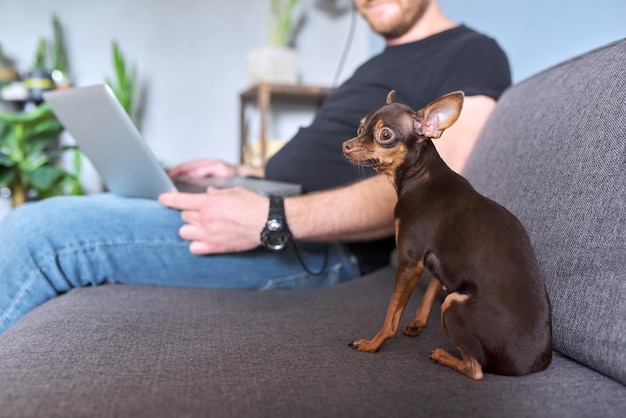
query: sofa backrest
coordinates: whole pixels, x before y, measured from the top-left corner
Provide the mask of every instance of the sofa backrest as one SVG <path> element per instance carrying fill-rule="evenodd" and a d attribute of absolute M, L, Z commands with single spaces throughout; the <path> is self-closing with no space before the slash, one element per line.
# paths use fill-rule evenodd
<path fill-rule="evenodd" d="M 502 96 L 484 129 L 464 173 L 477 190 L 502 204 L 518 216 L 528 231 L 539 260 L 552 305 L 554 349 L 626 384 L 626 38 L 589 52 L 546 70 L 513 86 Z"/>

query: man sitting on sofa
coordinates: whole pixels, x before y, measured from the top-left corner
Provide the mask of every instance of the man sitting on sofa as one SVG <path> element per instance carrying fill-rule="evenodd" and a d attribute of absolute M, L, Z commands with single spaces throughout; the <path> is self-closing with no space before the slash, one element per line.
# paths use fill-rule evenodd
<path fill-rule="evenodd" d="M 243 189 L 210 190 L 202 194 L 166 193 L 157 201 L 124 198 L 108 194 L 86 197 L 58 197 L 23 206 L 11 212 L 0 225 L 0 334 L 32 308 L 75 287 L 113 283 L 144 285 L 270 289 L 321 286 L 349 280 L 385 265 L 393 245 L 393 210 L 397 197 L 388 179 L 349 164 L 341 153 L 341 143 L 355 134 L 360 119 L 369 111 L 383 104 L 390 89 L 397 89 L 399 101 L 418 109 L 443 94 L 459 89 L 466 93 L 465 107 L 458 122 L 436 144 L 443 158 L 454 170 L 461 170 L 483 125 L 502 91 L 511 83 L 507 58 L 495 41 L 445 17 L 436 0 L 405 0 L 385 1 L 355 0 L 355 6 L 374 30 L 385 38 L 387 48 L 364 64 L 326 100 L 310 126 L 301 130 L 261 170 L 210 160 L 198 160 L 173 168 L 171 176 L 252 175 L 302 184 L 305 194 L 284 199 L 284 213 L 293 241 L 282 251 L 268 250 L 275 242 L 262 242 L 261 233 L 268 220 L 269 199 Z M 281 201 L 276 201 L 272 213 L 281 213 Z"/>

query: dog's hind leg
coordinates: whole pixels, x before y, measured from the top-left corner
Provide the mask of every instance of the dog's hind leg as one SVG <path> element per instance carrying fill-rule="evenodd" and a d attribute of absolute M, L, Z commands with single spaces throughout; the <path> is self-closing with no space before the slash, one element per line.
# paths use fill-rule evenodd
<path fill-rule="evenodd" d="M 475 380 L 482 380 L 483 376 L 482 367 L 478 361 L 473 357 L 469 355 L 461 348 L 457 347 L 461 355 L 461 359 L 454 356 L 443 349 L 439 348 L 434 350 L 430 355 L 430 358 L 438 363 L 451 368 Z"/>
<path fill-rule="evenodd" d="M 447 335 L 455 344 L 461 356 L 460 360 L 443 349 L 439 348 L 435 350 L 431 353 L 430 358 L 438 363 L 451 368 L 475 380 L 483 380 L 483 375 L 482 366 L 478 359 L 467 352 L 467 348 L 478 349 L 474 346 L 481 344 L 473 334 L 460 323 L 458 309 L 470 299 L 470 295 L 453 292 L 447 296 L 442 305 L 441 320 L 442 326 Z"/>
<path fill-rule="evenodd" d="M 435 302 L 442 289 L 442 284 L 435 276 L 431 276 L 429 284 L 421 301 L 413 321 L 406 325 L 401 329 L 402 333 L 408 336 L 415 336 L 419 335 L 424 327 L 426 326 L 430 313 Z"/>

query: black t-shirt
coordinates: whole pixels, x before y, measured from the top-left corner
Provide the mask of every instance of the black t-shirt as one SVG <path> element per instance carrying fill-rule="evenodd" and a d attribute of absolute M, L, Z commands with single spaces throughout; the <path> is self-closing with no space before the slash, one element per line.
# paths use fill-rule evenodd
<path fill-rule="evenodd" d="M 351 77 L 331 94 L 320 108 L 310 126 L 301 128 L 291 140 L 267 162 L 265 171 L 267 178 L 301 184 L 305 193 L 343 186 L 376 174 L 373 170 L 355 166 L 348 162 L 343 155 L 341 146 L 344 141 L 355 136 L 360 119 L 371 111 L 383 105 L 389 90 L 397 89 L 397 100 L 417 110 L 444 94 L 457 90 L 463 90 L 467 96 L 484 95 L 497 99 L 511 83 L 509 65 L 505 54 L 495 41 L 461 24 L 454 28 L 415 42 L 389 47 L 360 66 Z M 388 263 L 389 252 L 393 247 L 393 238 L 348 244 L 358 259 L 363 272 L 370 271 Z"/>

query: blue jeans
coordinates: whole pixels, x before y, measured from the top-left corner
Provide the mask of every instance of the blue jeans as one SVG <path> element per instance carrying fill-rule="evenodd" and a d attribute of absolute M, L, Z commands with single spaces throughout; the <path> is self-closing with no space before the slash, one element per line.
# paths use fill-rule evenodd
<path fill-rule="evenodd" d="M 178 237 L 178 230 L 182 224 L 179 212 L 162 206 L 155 201 L 125 198 L 108 194 L 86 197 L 57 197 L 22 206 L 10 212 L 0 223 L 0 334 L 30 310 L 46 301 L 75 287 L 113 283 L 189 287 L 240 288 L 267 290 L 326 286 L 355 278 L 360 275 L 356 258 L 341 244 L 299 244 L 300 253 L 310 270 L 317 271 L 323 263 L 324 248 L 328 248 L 328 260 L 326 272 L 318 277 L 305 273 L 292 248 L 277 253 L 261 248 L 245 252 L 220 255 L 197 256 L 188 252 L 188 242 Z"/>

